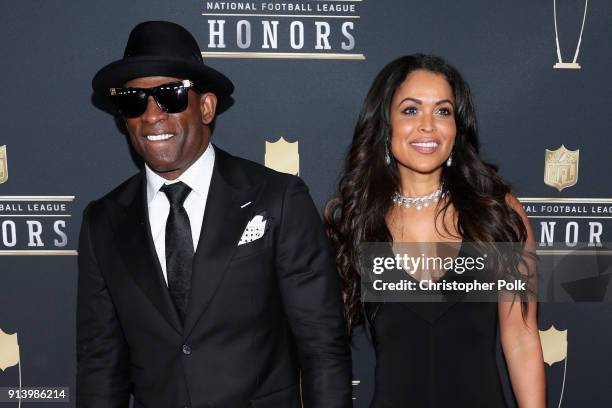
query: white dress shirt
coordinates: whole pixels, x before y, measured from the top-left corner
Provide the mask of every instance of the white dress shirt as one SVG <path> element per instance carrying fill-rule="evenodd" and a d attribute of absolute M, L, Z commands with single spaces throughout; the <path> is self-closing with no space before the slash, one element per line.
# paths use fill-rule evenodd
<path fill-rule="evenodd" d="M 165 234 L 166 224 L 170 209 L 170 204 L 165 194 L 159 190 L 165 184 L 171 184 L 181 181 L 192 189 L 183 205 L 188 215 L 194 247 L 194 252 L 197 247 L 201 231 L 207 198 L 213 171 L 215 156 L 214 149 L 210 143 L 205 151 L 188 169 L 175 180 L 168 180 L 158 175 L 145 164 L 145 168 L 147 183 L 147 193 L 148 213 L 151 232 L 158 258 L 166 283 L 168 282 L 166 266 L 165 245 Z"/>

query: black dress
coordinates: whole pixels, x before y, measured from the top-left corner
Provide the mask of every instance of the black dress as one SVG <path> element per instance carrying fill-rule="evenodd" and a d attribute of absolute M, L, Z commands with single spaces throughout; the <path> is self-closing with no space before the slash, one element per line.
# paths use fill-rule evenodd
<path fill-rule="evenodd" d="M 506 407 L 496 361 L 497 303 L 469 302 L 452 299 L 448 301 L 431 303 L 417 302 L 366 303 L 366 315 L 376 354 L 375 389 L 370 408 L 443 408 L 450 407 L 487 408 Z"/>

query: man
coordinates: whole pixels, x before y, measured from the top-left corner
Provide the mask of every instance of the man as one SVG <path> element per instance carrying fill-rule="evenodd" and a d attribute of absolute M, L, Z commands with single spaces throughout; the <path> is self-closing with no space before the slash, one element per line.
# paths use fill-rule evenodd
<path fill-rule="evenodd" d="M 249 161 L 234 157 L 209 143 L 217 103 L 232 94 L 233 84 L 222 74 L 203 64 L 197 41 L 182 26 L 167 22 L 145 22 L 132 29 L 123 58 L 102 68 L 93 79 L 94 92 L 111 99 L 123 117 L 133 149 L 146 162 L 145 169 L 85 209 L 79 245 L 79 276 L 77 318 L 78 365 L 77 407 L 127 407 L 131 393 L 136 407 L 244 408 L 351 407 L 351 361 L 346 325 L 342 317 L 339 285 L 322 225 L 303 182 L 297 177 L 281 174 Z"/>

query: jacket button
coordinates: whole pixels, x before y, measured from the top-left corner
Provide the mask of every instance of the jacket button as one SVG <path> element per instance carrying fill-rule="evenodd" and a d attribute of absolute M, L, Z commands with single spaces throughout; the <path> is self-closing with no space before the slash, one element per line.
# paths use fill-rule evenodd
<path fill-rule="evenodd" d="M 182 350 L 183 354 L 188 355 L 190 355 L 192 351 L 190 346 L 186 344 L 185 343 L 182 347 Z"/>

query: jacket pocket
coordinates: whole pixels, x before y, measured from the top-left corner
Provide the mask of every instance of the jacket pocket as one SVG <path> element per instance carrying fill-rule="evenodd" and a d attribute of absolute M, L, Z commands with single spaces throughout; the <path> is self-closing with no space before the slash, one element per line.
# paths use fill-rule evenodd
<path fill-rule="evenodd" d="M 257 240 L 238 246 L 233 256 L 232 260 L 235 260 L 263 253 L 266 250 L 272 248 L 272 241 L 265 238 L 267 237 L 263 237 Z"/>

